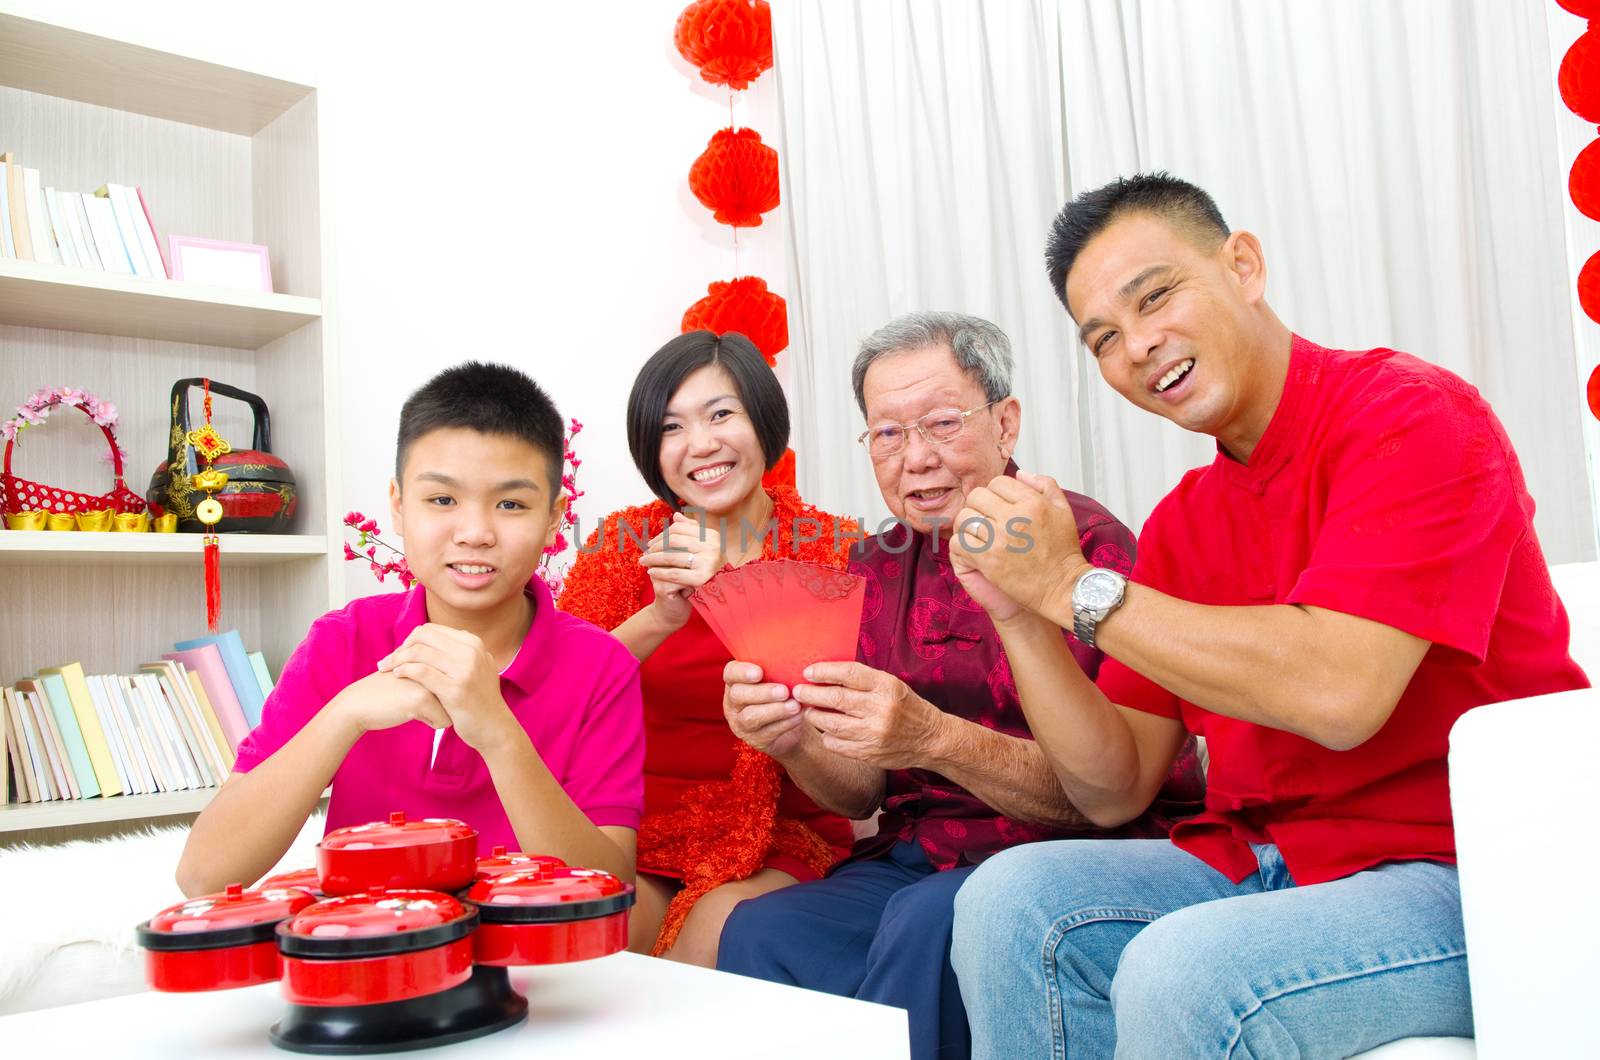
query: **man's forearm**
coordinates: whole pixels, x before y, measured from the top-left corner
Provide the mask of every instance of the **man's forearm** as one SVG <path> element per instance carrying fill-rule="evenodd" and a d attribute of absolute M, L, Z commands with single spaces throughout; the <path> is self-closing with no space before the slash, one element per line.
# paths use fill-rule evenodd
<path fill-rule="evenodd" d="M 961 786 L 997 812 L 1020 822 L 1058 827 L 1090 826 L 1090 822 L 1074 807 L 1037 742 L 1001 733 L 948 714 L 947 723 L 925 766 Z"/>
<path fill-rule="evenodd" d="M 885 791 L 886 775 L 882 768 L 848 758 L 827 750 L 816 731 L 804 726 L 804 735 L 798 750 L 778 760 L 798 787 L 821 808 L 853 820 L 868 819 L 880 808 Z"/>

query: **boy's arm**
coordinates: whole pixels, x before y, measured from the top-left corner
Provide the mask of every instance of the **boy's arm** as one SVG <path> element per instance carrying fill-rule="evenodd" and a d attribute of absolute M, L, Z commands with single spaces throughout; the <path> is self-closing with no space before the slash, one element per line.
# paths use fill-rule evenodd
<path fill-rule="evenodd" d="M 559 856 L 571 865 L 604 870 L 630 883 L 634 880 L 636 837 L 635 829 L 594 825 L 569 796 L 536 751 L 523 728 L 513 720 L 501 742 L 479 748 L 522 851 Z"/>
<path fill-rule="evenodd" d="M 186 896 L 217 892 L 233 881 L 249 885 L 273 867 L 293 841 L 353 745 L 363 733 L 417 719 L 438 729 L 449 724 L 449 718 L 435 697 L 416 684 L 390 674 L 377 673 L 351 684 L 318 710 L 288 741 L 248 772 L 233 773 L 193 825 L 177 870 L 177 883 Z"/>

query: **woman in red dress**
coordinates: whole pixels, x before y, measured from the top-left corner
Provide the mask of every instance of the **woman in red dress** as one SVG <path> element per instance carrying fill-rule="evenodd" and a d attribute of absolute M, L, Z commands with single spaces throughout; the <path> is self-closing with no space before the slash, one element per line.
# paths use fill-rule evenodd
<path fill-rule="evenodd" d="M 700 331 L 679 336 L 662 347 L 642 368 L 630 394 L 627 417 L 630 452 L 657 501 L 614 513 L 588 538 L 567 578 L 558 606 L 613 632 L 640 659 L 646 733 L 645 812 L 639 834 L 637 902 L 631 920 L 630 949 L 714 968 L 722 923 L 737 902 L 825 874 L 852 844 L 850 822 L 815 806 L 771 759 L 732 736 L 723 714 L 723 669 L 732 657 L 687 599 L 718 570 L 759 559 L 789 558 L 844 568 L 857 526 L 803 503 L 792 487 L 762 481 L 787 450 L 788 407 L 777 379 L 755 346 L 742 335 Z"/>

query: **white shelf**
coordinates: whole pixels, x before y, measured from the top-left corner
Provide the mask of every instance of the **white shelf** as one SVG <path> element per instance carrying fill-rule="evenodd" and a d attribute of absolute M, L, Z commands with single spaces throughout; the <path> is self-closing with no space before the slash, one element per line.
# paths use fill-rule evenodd
<path fill-rule="evenodd" d="M 200 563 L 203 551 L 203 535 L 187 533 L 141 533 L 21 531 L 0 529 L 0 564 L 120 566 L 181 565 Z M 323 557 L 328 553 L 328 539 L 322 535 L 279 535 L 225 534 L 221 535 L 220 552 L 222 566 L 262 566 Z"/>
<path fill-rule="evenodd" d="M 0 834 L 22 830 L 56 828 L 116 821 L 184 815 L 200 812 L 211 800 L 219 789 L 214 788 L 141 795 L 122 795 L 109 797 L 21 804 L 13 803 L 0 806 Z"/>
<path fill-rule="evenodd" d="M 311 93 L 311 87 L 6 14 L 0 14 L 0 85 L 243 135 L 254 135 Z"/>
<path fill-rule="evenodd" d="M 301 296 L 244 291 L 163 279 L 150 279 L 39 262 L 0 258 L 0 324 L 201 344 L 255 350 L 321 318 L 320 300 Z"/>

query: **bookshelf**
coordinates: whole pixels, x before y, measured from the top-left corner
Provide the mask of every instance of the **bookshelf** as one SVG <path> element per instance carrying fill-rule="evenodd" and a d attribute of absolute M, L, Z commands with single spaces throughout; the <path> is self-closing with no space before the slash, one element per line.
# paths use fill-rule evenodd
<path fill-rule="evenodd" d="M 167 447 L 169 388 L 178 377 L 206 376 L 260 395 L 271 409 L 273 447 L 296 474 L 300 508 L 288 534 L 222 537 L 223 617 L 277 672 L 314 617 L 344 602 L 338 493 L 337 368 L 323 277 L 324 203 L 317 89 L 0 12 L 0 145 L 55 187 L 87 192 L 109 181 L 143 188 L 160 240 L 173 233 L 264 244 L 270 248 L 275 293 L 265 294 L 0 258 L 0 419 L 41 385 L 78 386 L 118 405 L 130 489 L 142 493 Z M 0 530 L 0 683 L 9 684 L 42 668 L 76 660 L 90 673 L 128 672 L 205 628 L 199 535 L 42 533 Z M 215 791 L 206 790 L 0 807 L 0 842 L 55 841 L 197 813 Z M 13 469 L 23 477 L 97 494 L 111 488 L 103 438 L 79 413 L 63 409 L 17 444 Z M 215 425 L 237 445 L 249 441 L 248 409 L 218 398 Z"/>

